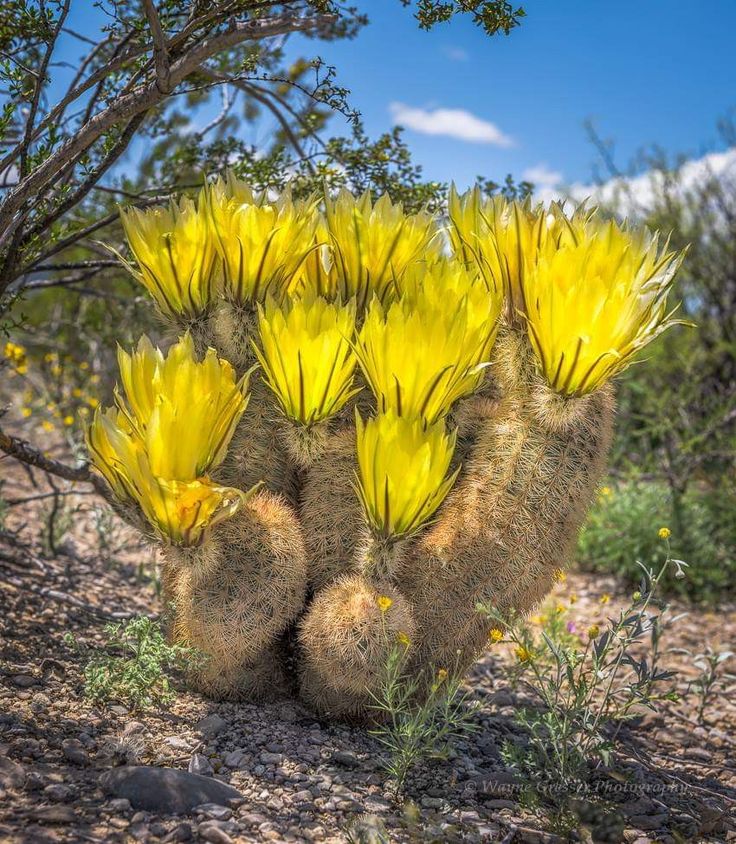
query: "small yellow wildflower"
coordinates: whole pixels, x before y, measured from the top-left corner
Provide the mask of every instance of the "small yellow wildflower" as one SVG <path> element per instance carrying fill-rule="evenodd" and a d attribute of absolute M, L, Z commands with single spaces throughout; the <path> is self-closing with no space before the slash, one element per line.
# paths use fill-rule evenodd
<path fill-rule="evenodd" d="M 21 413 L 24 418 L 28 418 L 32 415 L 32 411 L 30 407 L 24 407 L 21 409 Z"/>
<path fill-rule="evenodd" d="M 82 390 L 77 387 L 72 390 L 72 396 L 75 398 L 81 398 L 83 394 L 82 395 Z"/>
<path fill-rule="evenodd" d="M 90 376 L 89 380 L 91 384 L 96 384 L 100 383 L 101 378 L 99 374 L 94 374 Z"/>
<path fill-rule="evenodd" d="M 612 495 L 612 491 L 610 487 L 606 486 L 602 486 L 600 490 L 600 496 L 604 498 L 609 497 Z"/>
<path fill-rule="evenodd" d="M 611 597 L 608 593 L 604 593 L 599 600 L 600 604 L 604 605 L 609 603 L 611 599 Z"/>
<path fill-rule="evenodd" d="M 569 603 L 572 605 L 576 603 L 578 599 L 578 597 L 576 593 L 572 593 L 569 598 Z"/>
<path fill-rule="evenodd" d="M 73 416 L 72 415 L 68 415 L 63 418 L 63 424 L 67 427 L 69 427 L 73 425 L 75 420 Z"/>
<path fill-rule="evenodd" d="M 91 397 L 87 399 L 87 402 L 90 407 L 95 408 L 99 405 L 99 401 L 97 398 Z"/>
<path fill-rule="evenodd" d="M 384 595 L 377 596 L 376 602 L 379 608 L 382 613 L 386 613 L 393 603 L 393 599 L 389 597 Z"/>
<path fill-rule="evenodd" d="M 79 364 L 79 366 L 81 370 L 85 370 L 89 369 L 89 363 L 85 361 L 84 361 Z"/>
<path fill-rule="evenodd" d="M 519 662 L 523 663 L 531 661 L 533 657 L 533 655 L 530 650 L 523 646 L 520 646 L 515 649 L 515 654 Z"/>
<path fill-rule="evenodd" d="M 597 624 L 593 624 L 587 629 L 587 634 L 590 639 L 596 639 L 600 633 L 600 626 Z"/>
<path fill-rule="evenodd" d="M 90 411 L 88 407 L 81 407 L 78 412 L 80 416 L 81 416 L 85 417 L 89 415 Z"/>
<path fill-rule="evenodd" d="M 642 596 L 641 592 L 637 590 L 632 594 L 632 598 L 635 602 L 640 600 Z"/>
<path fill-rule="evenodd" d="M 541 625 L 545 623 L 546 617 L 542 615 L 535 615 L 530 618 L 531 623 L 537 625 Z"/>
<path fill-rule="evenodd" d="M 447 678 L 448 674 L 447 670 L 444 668 L 440 668 L 437 673 L 437 678 L 440 683 L 444 681 Z"/>
<path fill-rule="evenodd" d="M 48 363 L 52 363 L 56 362 L 58 356 L 54 353 L 46 353 L 43 358 L 44 362 Z"/>
<path fill-rule="evenodd" d="M 560 603 L 559 602 L 556 606 L 555 610 L 557 614 L 561 614 L 565 612 L 566 608 L 564 604 Z"/>
<path fill-rule="evenodd" d="M 61 376 L 63 370 L 61 366 L 57 364 L 51 366 L 50 371 L 52 375 L 52 376 L 57 377 Z"/>
<path fill-rule="evenodd" d="M 671 536 L 671 530 L 667 527 L 661 527 L 658 532 L 659 539 L 666 540 Z"/>
<path fill-rule="evenodd" d="M 557 569 L 554 575 L 554 580 L 559 583 L 565 583 L 567 579 L 566 573 L 561 569 Z"/>
<path fill-rule="evenodd" d="M 489 633 L 489 638 L 492 643 L 496 643 L 501 642 L 504 636 L 503 631 L 498 628 L 492 628 Z"/>
<path fill-rule="evenodd" d="M 48 421 L 49 420 L 44 420 L 42 423 L 42 427 L 44 431 L 50 432 L 54 431 L 55 427 L 52 422 Z"/>
<path fill-rule="evenodd" d="M 397 635 L 397 640 L 400 644 L 406 648 L 410 647 L 411 643 L 410 639 L 406 633 L 401 630 Z"/>
<path fill-rule="evenodd" d="M 5 343 L 4 350 L 4 356 L 17 368 L 23 367 L 26 362 L 26 352 L 24 347 L 18 344 L 9 341 Z"/>

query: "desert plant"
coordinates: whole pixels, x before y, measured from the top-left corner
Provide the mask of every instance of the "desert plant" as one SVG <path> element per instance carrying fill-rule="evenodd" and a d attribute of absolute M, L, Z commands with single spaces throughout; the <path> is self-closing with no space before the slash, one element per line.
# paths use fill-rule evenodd
<path fill-rule="evenodd" d="M 687 579 L 677 578 L 672 568 L 666 571 L 659 585 L 663 594 L 676 595 L 694 602 L 717 602 L 736 591 L 736 574 L 731 563 L 736 542 L 736 493 L 725 479 L 716 491 L 692 482 L 679 500 L 673 497 L 669 485 L 665 481 L 631 479 L 602 485 L 579 538 L 577 556 L 580 567 L 588 571 L 616 574 L 633 590 L 637 588 L 641 574 L 637 560 L 646 560 L 652 565 L 661 565 L 666 556 L 665 549 L 651 528 L 652 522 L 673 527 L 673 551 L 691 563 Z"/>
<path fill-rule="evenodd" d="M 605 622 L 592 624 L 577 632 L 573 624 L 561 622 L 566 609 L 558 604 L 542 617 L 539 631 L 516 613 L 502 613 L 491 606 L 481 607 L 492 626 L 491 637 L 494 642 L 510 644 L 515 663 L 510 671 L 534 697 L 534 705 L 519 707 L 515 718 L 527 734 L 527 745 L 507 744 L 504 749 L 504 759 L 521 773 L 529 786 L 528 800 L 555 802 L 586 786 L 596 765 L 609 764 L 615 749 L 615 739 L 623 723 L 647 710 L 656 710 L 661 701 L 677 699 L 672 679 L 676 673 L 660 666 L 662 635 L 668 623 L 675 620 L 657 594 L 664 576 L 671 569 L 683 577 L 685 564 L 671 556 L 668 529 L 662 528 L 658 539 L 665 548 L 665 559 L 657 571 L 640 563 L 641 585 L 625 608 Z"/>
<path fill-rule="evenodd" d="M 405 656 L 408 645 L 407 639 L 396 643 L 390 652 L 379 691 L 374 697 L 372 707 L 379 716 L 380 725 L 371 731 L 384 749 L 383 767 L 392 779 L 396 793 L 403 789 L 408 774 L 420 762 L 434 758 L 445 758 L 454 740 L 472 733 L 478 726 L 471 721 L 473 710 L 465 693 L 461 691 L 462 675 L 449 673 L 445 667 L 432 671 L 428 678 L 407 671 Z"/>
<path fill-rule="evenodd" d="M 85 695 L 95 702 L 119 701 L 137 710 L 168 703 L 173 699 L 173 689 L 170 678 L 170 672 L 188 670 L 197 660 L 197 656 L 192 650 L 177 644 L 169 645 L 158 622 L 140 615 L 123 623 L 112 623 L 105 626 L 106 643 L 89 657 L 84 669 Z"/>
<path fill-rule="evenodd" d="M 523 613 L 542 598 L 571 552 L 582 517 L 598 486 L 610 441 L 613 400 L 610 379 L 629 364 L 634 354 L 673 322 L 665 298 L 681 256 L 660 248 L 656 236 L 605 220 L 589 208 L 566 217 L 563 208 L 482 196 L 479 190 L 450 197 L 450 237 L 437 215 L 405 212 L 400 203 L 342 192 L 336 198 L 259 194 L 231 175 L 206 184 L 193 202 L 124 214 L 135 263 L 125 265 L 152 295 L 162 319 L 181 335 L 165 355 L 144 338 L 133 353 L 119 352 L 122 388 L 115 392 L 115 408 L 97 409 L 87 437 L 92 463 L 105 480 L 117 511 L 163 547 L 163 596 L 175 605 L 173 639 L 209 656 L 194 680 L 201 690 L 221 698 L 263 697 L 298 685 L 302 699 L 324 715 L 369 718 L 397 637 L 407 639 L 406 666 L 432 698 L 430 672 L 442 665 L 461 676 L 487 642 L 487 619 L 475 609 L 480 602 Z"/>

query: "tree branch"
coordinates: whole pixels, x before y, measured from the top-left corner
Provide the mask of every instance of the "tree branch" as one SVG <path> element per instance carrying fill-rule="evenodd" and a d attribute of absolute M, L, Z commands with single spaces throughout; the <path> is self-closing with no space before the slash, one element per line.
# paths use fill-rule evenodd
<path fill-rule="evenodd" d="M 30 197 L 45 191 L 60 171 L 68 166 L 69 161 L 78 159 L 90 146 L 116 124 L 128 120 L 160 103 L 165 97 L 154 80 L 119 98 L 95 116 L 16 186 L 5 198 L 0 206 L 0 230 L 16 227 L 18 214 Z M 307 18 L 281 17 L 270 19 L 258 19 L 245 22 L 233 21 L 228 28 L 195 46 L 170 67 L 170 81 L 172 90 L 209 58 L 244 41 L 261 39 L 290 32 L 316 30 L 337 20 L 335 15 L 318 15 Z"/>
<path fill-rule="evenodd" d="M 153 0 L 143 0 L 143 4 L 149 24 L 154 44 L 153 52 L 157 83 L 160 92 L 165 95 L 171 93 L 168 50 L 166 41 L 156 7 Z"/>
<path fill-rule="evenodd" d="M 89 465 L 85 463 L 78 467 L 73 467 L 46 456 L 26 441 L 8 434 L 0 428 L 0 450 L 6 454 L 26 464 L 40 469 L 52 475 L 74 482 L 90 483 L 102 497 L 109 501 L 113 498 L 110 490 L 102 479 L 90 472 Z"/>

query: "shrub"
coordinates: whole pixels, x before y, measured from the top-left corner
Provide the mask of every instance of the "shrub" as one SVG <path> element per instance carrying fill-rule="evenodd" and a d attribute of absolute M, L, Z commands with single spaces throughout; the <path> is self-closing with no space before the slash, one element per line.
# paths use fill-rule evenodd
<path fill-rule="evenodd" d="M 736 592 L 736 570 L 733 563 L 736 552 L 736 493 L 728 488 L 715 491 L 692 485 L 678 501 L 679 506 L 675 509 L 668 487 L 663 483 L 630 481 L 616 486 L 602 487 L 578 541 L 577 559 L 584 570 L 610 573 L 624 578 L 632 589 L 638 586 L 642 572 L 636 560 L 645 560 L 660 566 L 665 558 L 665 548 L 657 536 L 656 526 L 673 526 L 672 547 L 675 555 L 687 559 L 690 565 L 687 579 L 678 579 L 669 569 L 660 583 L 663 593 L 681 596 L 697 602 L 712 602 Z M 673 527 L 679 524 L 683 532 Z"/>

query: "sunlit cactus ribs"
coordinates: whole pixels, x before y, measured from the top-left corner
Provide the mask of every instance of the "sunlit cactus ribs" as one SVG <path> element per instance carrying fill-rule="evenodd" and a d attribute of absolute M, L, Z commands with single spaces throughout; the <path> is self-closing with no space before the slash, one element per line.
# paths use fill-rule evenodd
<path fill-rule="evenodd" d="M 176 339 L 162 352 L 144 336 L 132 353 L 119 351 L 120 383 L 112 409 L 98 410 L 87 435 L 90 460 L 109 485 L 118 513 L 161 546 L 163 593 L 171 614 L 170 636 L 201 653 L 191 681 L 212 697 L 251 700 L 293 694 L 323 716 L 367 718 L 392 653 L 399 648 L 408 670 L 430 678 L 440 671 L 465 671 L 484 649 L 489 630 L 478 603 L 524 614 L 543 598 L 571 555 L 579 527 L 599 484 L 611 438 L 614 402 L 611 382 L 645 345 L 676 321 L 665 300 L 682 257 L 661 246 L 656 235 L 608 220 L 585 205 L 569 216 L 560 204 L 545 207 L 472 192 L 450 194 L 446 217 L 407 213 L 387 197 L 259 195 L 231 175 L 207 184 L 196 197 L 160 209 L 122 212 L 131 255 L 126 265 L 147 289 Z"/>

